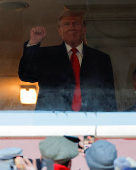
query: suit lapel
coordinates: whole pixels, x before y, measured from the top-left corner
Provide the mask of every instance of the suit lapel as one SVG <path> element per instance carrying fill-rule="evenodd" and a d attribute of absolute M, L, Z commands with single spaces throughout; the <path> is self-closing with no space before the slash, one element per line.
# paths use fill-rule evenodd
<path fill-rule="evenodd" d="M 74 79 L 74 76 L 72 68 L 71 63 L 69 59 L 69 57 L 67 53 L 66 47 L 64 41 L 60 46 L 59 53 L 60 57 L 60 61 L 63 66 L 63 69 L 67 72 L 67 76 L 68 75 L 72 78 Z"/>
<path fill-rule="evenodd" d="M 64 62 L 64 66 L 65 64 L 70 65 L 69 57 L 68 56 L 66 48 L 64 41 L 60 46 L 59 51 L 59 55 L 63 61 Z"/>
<path fill-rule="evenodd" d="M 83 48 L 83 58 L 80 71 L 80 75 L 81 77 L 86 75 L 90 74 L 90 71 L 92 67 L 91 64 L 92 66 L 92 57 L 91 52 L 92 52 L 91 48 L 87 47 L 84 43 Z M 58 47 L 60 47 L 59 50 L 59 56 L 60 64 L 63 65 L 64 70 L 67 72 L 67 76 L 68 75 L 73 79 L 74 79 L 75 81 L 74 76 L 71 64 L 69 58 L 68 54 L 67 53 L 66 47 L 64 42 Z"/>
<path fill-rule="evenodd" d="M 81 77 L 83 75 L 87 75 L 91 68 L 92 62 L 91 48 L 87 47 L 84 43 L 83 48 L 83 56 L 80 72 Z"/>

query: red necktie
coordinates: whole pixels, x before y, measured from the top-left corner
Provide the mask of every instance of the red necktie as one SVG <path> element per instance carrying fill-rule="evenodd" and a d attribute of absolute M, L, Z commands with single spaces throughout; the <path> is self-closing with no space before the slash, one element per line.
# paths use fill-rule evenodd
<path fill-rule="evenodd" d="M 80 67 L 79 60 L 76 54 L 77 51 L 79 51 L 75 48 L 73 48 L 71 49 L 72 53 L 71 58 L 71 63 L 74 74 L 76 84 L 75 87 L 73 98 L 72 105 L 72 109 L 75 111 L 79 111 L 81 109 L 82 103 L 81 93 L 80 82 Z"/>

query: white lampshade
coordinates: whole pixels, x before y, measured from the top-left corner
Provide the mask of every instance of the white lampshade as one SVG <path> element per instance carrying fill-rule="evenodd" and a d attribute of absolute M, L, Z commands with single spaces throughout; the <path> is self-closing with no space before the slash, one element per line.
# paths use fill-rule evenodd
<path fill-rule="evenodd" d="M 31 87 L 27 86 L 26 87 L 24 86 L 25 87 L 22 86 L 20 90 L 20 100 L 22 104 L 36 104 L 37 100 L 37 96 L 36 87 L 33 87 L 29 86 Z"/>

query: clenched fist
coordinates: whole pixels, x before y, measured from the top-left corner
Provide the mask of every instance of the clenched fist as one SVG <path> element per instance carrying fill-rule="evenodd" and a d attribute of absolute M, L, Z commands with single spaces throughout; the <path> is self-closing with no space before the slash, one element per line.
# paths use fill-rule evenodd
<path fill-rule="evenodd" d="M 29 43 L 32 45 L 35 45 L 39 43 L 44 39 L 45 39 L 46 33 L 46 31 L 44 27 L 35 27 L 31 29 L 30 34 L 30 39 Z"/>

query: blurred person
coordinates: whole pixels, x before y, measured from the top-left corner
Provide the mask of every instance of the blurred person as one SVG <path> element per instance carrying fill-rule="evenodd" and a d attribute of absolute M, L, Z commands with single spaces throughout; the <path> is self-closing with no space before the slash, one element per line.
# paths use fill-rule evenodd
<path fill-rule="evenodd" d="M 15 165 L 14 159 L 16 158 L 14 157 L 21 156 L 23 155 L 23 152 L 21 148 L 15 147 L 7 147 L 9 148 L 0 149 L 0 170 L 12 170 Z"/>
<path fill-rule="evenodd" d="M 25 156 L 23 159 L 23 150 L 21 148 L 17 147 L 7 147 L 9 148 L 0 149 L 0 170 L 47 170 L 47 168 L 45 167 L 42 168 L 40 164 L 40 160 L 39 159 L 37 160 L 33 160 L 33 161 L 30 159 L 25 158 Z"/>
<path fill-rule="evenodd" d="M 114 169 L 117 170 L 124 170 L 122 169 L 126 168 L 130 167 L 130 164 L 128 160 L 124 157 L 119 157 L 115 159 L 114 162 Z"/>
<path fill-rule="evenodd" d="M 95 142 L 94 142 L 91 147 L 88 148 L 85 153 L 85 158 L 87 162 L 88 166 L 90 169 L 91 170 L 114 170 L 114 165 L 113 163 L 114 161 L 117 157 L 117 151 L 114 145 L 111 143 L 105 140 L 99 140 Z"/>
<path fill-rule="evenodd" d="M 29 159 L 25 157 L 21 158 L 21 156 L 19 160 L 18 161 L 18 165 L 17 163 L 15 168 L 14 166 L 14 170 L 38 170 L 36 162 L 36 159 L 32 159 L 34 160 L 32 161 Z M 42 167 L 44 168 L 40 168 L 39 170 L 47 170 L 47 167 Z"/>
<path fill-rule="evenodd" d="M 39 146 L 41 153 L 43 159 L 52 159 L 54 162 L 54 170 L 70 170 L 71 168 L 71 160 L 79 154 L 78 149 L 78 145 L 75 143 L 69 140 L 64 137 L 50 136 L 52 137 L 48 137 L 44 139 L 46 140 L 40 142 L 39 145 Z"/>
<path fill-rule="evenodd" d="M 15 166 L 14 164 L 13 170 L 47 170 L 47 167 L 46 166 L 42 167 L 41 168 L 41 163 L 40 165 L 37 165 L 37 162 L 39 164 L 39 160 L 38 162 L 37 159 L 34 159 L 32 160 L 25 157 L 17 157 L 15 160 Z"/>
<path fill-rule="evenodd" d="M 133 72 L 133 76 L 132 74 L 133 78 L 133 84 L 135 94 L 136 92 L 136 68 Z M 136 102 L 134 105 L 124 111 L 133 112 L 131 111 L 136 111 Z"/>
<path fill-rule="evenodd" d="M 39 82 L 39 92 L 37 101 L 36 110 L 63 111 L 116 111 L 116 103 L 114 87 L 114 83 L 112 67 L 110 57 L 106 54 L 98 50 L 89 47 L 84 43 L 84 39 L 86 32 L 86 26 L 84 18 L 84 13 L 81 11 L 66 10 L 61 13 L 59 18 L 58 25 L 58 31 L 63 41 L 61 45 L 56 46 L 44 47 L 40 47 L 40 43 L 46 38 L 46 31 L 44 27 L 35 27 L 31 29 L 30 34 L 30 40 L 24 44 L 24 49 L 23 56 L 20 61 L 19 70 L 19 76 L 22 81 L 33 82 Z"/>
<path fill-rule="evenodd" d="M 122 170 L 136 170 L 136 168 L 132 168 L 128 167 L 130 168 L 125 168 Z"/>
<path fill-rule="evenodd" d="M 126 170 L 130 168 L 131 169 L 132 168 L 136 168 L 136 161 L 133 159 L 129 157 L 119 157 L 115 159 L 114 162 L 114 169 L 117 170 Z"/>

